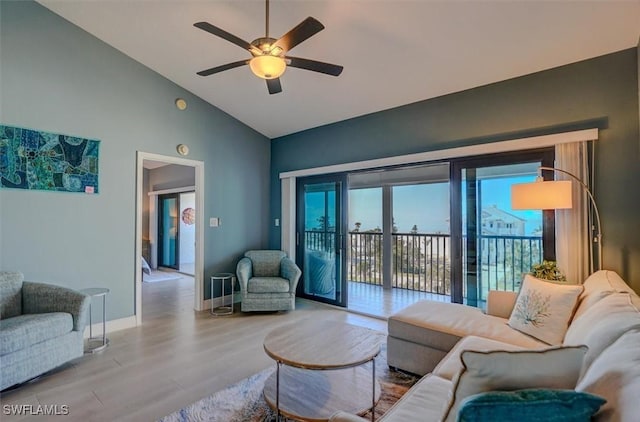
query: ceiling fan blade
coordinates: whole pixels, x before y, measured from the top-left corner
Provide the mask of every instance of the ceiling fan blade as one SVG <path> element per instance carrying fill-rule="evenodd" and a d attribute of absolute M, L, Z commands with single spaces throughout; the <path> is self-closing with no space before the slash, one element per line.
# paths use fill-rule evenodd
<path fill-rule="evenodd" d="M 260 50 L 248 42 L 230 33 L 207 22 L 196 22 L 194 26 L 205 31 L 224 39 L 245 49 L 253 53 L 262 54 Z"/>
<path fill-rule="evenodd" d="M 287 56 L 286 59 L 290 60 L 289 66 L 298 68 L 317 72 L 322 73 L 333 76 L 339 76 L 343 70 L 343 66 L 321 62 L 313 60 L 295 57 L 291 57 Z"/>
<path fill-rule="evenodd" d="M 274 78 L 276 79 L 267 79 L 266 81 L 269 92 L 269 94 L 274 94 L 282 92 L 282 90 L 281 83 L 279 78 Z"/>
<path fill-rule="evenodd" d="M 284 35 L 272 45 L 274 47 L 279 47 L 286 52 L 292 49 L 296 46 L 325 28 L 324 25 L 314 18 L 312 17 L 308 17 L 303 21 Z"/>
<path fill-rule="evenodd" d="M 234 62 L 204 70 L 196 73 L 201 76 L 207 76 L 227 70 L 235 68 L 244 65 L 248 64 L 249 60 L 243 60 Z"/>

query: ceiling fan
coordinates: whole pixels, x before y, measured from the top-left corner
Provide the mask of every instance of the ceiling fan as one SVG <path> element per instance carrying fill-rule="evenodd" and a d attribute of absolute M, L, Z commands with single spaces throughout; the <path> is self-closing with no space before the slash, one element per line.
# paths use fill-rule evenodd
<path fill-rule="evenodd" d="M 307 18 L 280 38 L 276 39 L 269 37 L 269 0 L 266 0 L 266 32 L 265 37 L 257 38 L 250 43 L 230 33 L 207 22 L 196 22 L 194 26 L 205 31 L 224 39 L 249 51 L 253 57 L 204 70 L 196 73 L 201 76 L 207 76 L 248 64 L 255 75 L 266 80 L 269 93 L 273 95 L 282 91 L 280 77 L 288 66 L 326 74 L 333 76 L 339 76 L 343 70 L 342 66 L 286 55 L 293 48 L 325 28 L 321 23 L 313 17 Z"/>

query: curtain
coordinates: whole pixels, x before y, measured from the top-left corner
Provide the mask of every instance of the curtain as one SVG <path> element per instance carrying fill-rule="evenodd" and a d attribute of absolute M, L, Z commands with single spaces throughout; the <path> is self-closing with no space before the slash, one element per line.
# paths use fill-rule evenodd
<path fill-rule="evenodd" d="M 573 208 L 555 211 L 556 247 L 556 259 L 558 266 L 567 277 L 567 282 L 575 284 L 581 284 L 593 270 L 593 250 L 589 231 L 590 223 L 589 219 L 590 201 L 583 187 L 576 181 L 570 177 L 559 172 L 555 172 L 555 180 L 572 180 Z M 587 142 L 570 143 L 555 145 L 555 167 L 573 174 L 589 186 L 589 169 L 587 157 Z"/>

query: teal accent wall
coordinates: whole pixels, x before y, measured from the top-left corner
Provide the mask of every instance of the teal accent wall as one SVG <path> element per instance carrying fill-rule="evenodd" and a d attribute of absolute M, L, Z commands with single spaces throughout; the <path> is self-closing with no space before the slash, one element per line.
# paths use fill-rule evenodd
<path fill-rule="evenodd" d="M 596 142 L 595 193 L 603 220 L 605 267 L 616 270 L 640 293 L 640 195 L 637 188 L 640 179 L 638 71 L 638 47 L 592 59 L 356 118 L 278 138 L 271 143 L 271 219 L 281 218 L 281 198 L 279 174 L 286 171 L 400 155 L 594 127 L 600 128 L 600 139 Z M 270 226 L 270 248 L 280 248 L 280 227 Z"/>
<path fill-rule="evenodd" d="M 0 191 L 0 218 L 2 225 L 0 261 L 3 270 L 21 270 L 28 280 L 56 283 L 74 288 L 101 286 L 112 289 L 107 301 L 108 320 L 130 316 L 134 314 L 136 150 L 177 157 L 176 146 L 182 142 L 191 148 L 188 158 L 205 162 L 205 221 L 210 216 L 222 217 L 223 225 L 215 229 L 206 227 L 204 242 L 205 270 L 205 297 L 209 297 L 209 276 L 215 272 L 235 270 L 235 263 L 246 249 L 265 247 L 268 241 L 270 142 L 267 138 L 36 3 L 29 1 L 0 1 L 0 121 L 5 124 L 101 140 L 100 195 L 71 194 L 4 189 Z M 180 112 L 173 103 L 178 97 L 188 100 L 188 109 Z"/>

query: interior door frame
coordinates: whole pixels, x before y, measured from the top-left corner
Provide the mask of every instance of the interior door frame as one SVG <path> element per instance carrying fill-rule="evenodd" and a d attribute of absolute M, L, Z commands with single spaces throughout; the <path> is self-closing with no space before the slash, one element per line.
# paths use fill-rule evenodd
<path fill-rule="evenodd" d="M 303 275 L 298 286 L 297 296 L 308 299 L 346 308 L 348 304 L 347 256 L 347 241 L 348 237 L 346 231 L 348 228 L 348 173 L 332 173 L 334 174 L 319 175 L 296 178 L 296 233 L 295 238 L 296 262 L 303 272 Z M 305 221 L 304 208 L 304 184 L 317 183 L 326 183 L 340 183 L 340 188 L 336 197 L 336 207 L 338 208 L 339 222 L 336 218 L 335 246 L 335 250 L 339 251 L 340 271 L 335 273 L 340 276 L 340 289 L 341 293 L 337 299 L 333 300 L 319 296 L 308 295 L 304 292 L 304 240 Z"/>
<path fill-rule="evenodd" d="M 204 162 L 200 161 L 145 152 L 137 150 L 136 155 L 136 203 L 134 259 L 135 264 L 134 279 L 136 325 L 142 325 L 142 267 L 141 263 L 142 251 L 142 222 L 143 168 L 144 160 L 150 160 L 193 167 L 195 171 L 196 223 L 196 236 L 194 278 L 194 310 L 199 311 L 205 309 L 204 290 L 204 231 L 205 227 L 204 210 L 205 181 L 204 174 Z"/>

